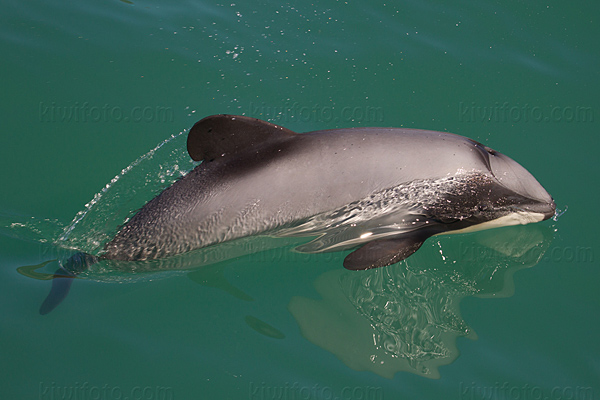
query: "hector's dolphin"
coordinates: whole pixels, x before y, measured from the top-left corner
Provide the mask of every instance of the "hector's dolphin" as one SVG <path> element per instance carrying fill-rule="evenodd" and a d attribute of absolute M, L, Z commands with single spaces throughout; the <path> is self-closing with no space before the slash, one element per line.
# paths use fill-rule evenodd
<path fill-rule="evenodd" d="M 299 134 L 280 126 L 245 116 L 217 115 L 204 118 L 195 124 L 188 134 L 187 149 L 193 159 L 202 163 L 147 204 L 129 220 L 106 246 L 99 258 L 131 261 L 163 258 L 237 238 L 260 234 L 274 236 L 317 236 L 314 240 L 299 247 L 299 251 L 314 252 L 354 249 L 344 260 L 344 267 L 353 271 L 385 266 L 401 261 L 415 252 L 428 237 L 438 234 L 543 221 L 555 214 L 554 200 L 528 171 L 508 157 L 471 139 L 448 133 L 422 130 L 389 128 L 358 128 L 325 130 Z"/>
<path fill-rule="evenodd" d="M 368 128 L 337 129 L 298 134 L 280 126 L 245 116 L 217 115 L 204 118 L 195 124 L 188 135 L 187 145 L 190 156 L 201 164 L 142 208 L 106 246 L 103 258 L 123 260 L 143 260 L 161 258 L 241 237 L 258 234 L 320 236 L 299 250 L 313 252 L 360 247 L 344 259 L 344 266 L 349 269 L 366 269 L 389 265 L 412 255 L 429 236 L 452 231 L 538 222 L 551 217 L 556 209 L 551 197 L 530 173 L 510 158 L 468 138 L 448 133 L 408 129 Z"/>

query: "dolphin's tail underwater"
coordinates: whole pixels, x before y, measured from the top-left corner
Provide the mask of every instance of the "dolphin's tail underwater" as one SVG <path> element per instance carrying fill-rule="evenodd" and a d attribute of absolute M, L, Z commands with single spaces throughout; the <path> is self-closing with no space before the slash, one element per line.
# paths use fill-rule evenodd
<path fill-rule="evenodd" d="M 70 257 L 55 273 L 52 280 L 52 286 L 50 292 L 40 307 L 39 312 L 42 316 L 50 312 L 60 304 L 66 297 L 69 291 L 74 278 L 80 273 L 88 269 L 93 264 L 99 261 L 98 257 L 86 253 L 80 252 Z"/>

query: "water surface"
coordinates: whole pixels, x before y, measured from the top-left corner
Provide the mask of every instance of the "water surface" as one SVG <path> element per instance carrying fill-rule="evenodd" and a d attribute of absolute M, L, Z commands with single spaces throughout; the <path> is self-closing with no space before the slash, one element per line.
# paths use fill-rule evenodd
<path fill-rule="evenodd" d="M 2 344 L 0 392 L 5 399 L 119 398 L 170 399 L 405 399 L 454 399 L 504 398 L 599 399 L 598 282 L 597 210 L 599 53 L 598 6 L 554 1 L 539 3 L 409 1 L 398 3 L 326 1 L 314 4 L 129 1 L 66 3 L 8 1 L 0 14 L 2 142 L 0 228 Z M 38 310 L 51 285 L 44 279 L 71 251 L 52 242 L 57 238 L 79 250 L 94 250 L 137 208 L 194 166 L 185 153 L 185 131 L 201 118 L 216 113 L 244 114 L 278 123 L 298 132 L 357 126 L 387 126 L 442 130 L 471 137 L 514 158 L 534 174 L 566 214 L 535 226 L 432 239 L 412 258 L 386 269 L 352 273 L 341 268 L 344 252 L 308 255 L 292 251 L 297 243 L 256 240 L 242 244 L 239 255 L 230 247 L 205 253 L 210 268 L 154 273 L 99 270 L 75 282 L 67 299 L 54 312 L 40 317 Z"/>

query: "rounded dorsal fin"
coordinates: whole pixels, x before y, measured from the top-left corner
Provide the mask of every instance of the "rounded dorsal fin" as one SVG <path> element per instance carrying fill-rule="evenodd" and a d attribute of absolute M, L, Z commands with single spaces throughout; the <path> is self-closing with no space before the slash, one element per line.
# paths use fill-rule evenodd
<path fill-rule="evenodd" d="M 229 156 L 256 146 L 260 146 L 271 141 L 277 141 L 295 135 L 293 131 L 277 125 L 250 117 L 221 114 L 206 117 L 196 123 L 189 132 L 187 142 L 188 153 L 194 161 L 208 160 L 209 161 L 222 156 Z"/>

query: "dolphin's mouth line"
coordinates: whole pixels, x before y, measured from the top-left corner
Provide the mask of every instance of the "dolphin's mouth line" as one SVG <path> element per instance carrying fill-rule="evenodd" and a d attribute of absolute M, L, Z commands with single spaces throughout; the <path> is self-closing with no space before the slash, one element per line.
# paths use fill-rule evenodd
<path fill-rule="evenodd" d="M 546 203 L 533 199 L 526 197 L 531 200 L 531 204 L 526 204 L 522 206 L 516 205 L 511 205 L 508 209 L 514 212 L 524 213 L 541 214 L 544 216 L 544 220 L 548 219 L 556 215 L 556 207 L 554 202 L 550 203 Z"/>

